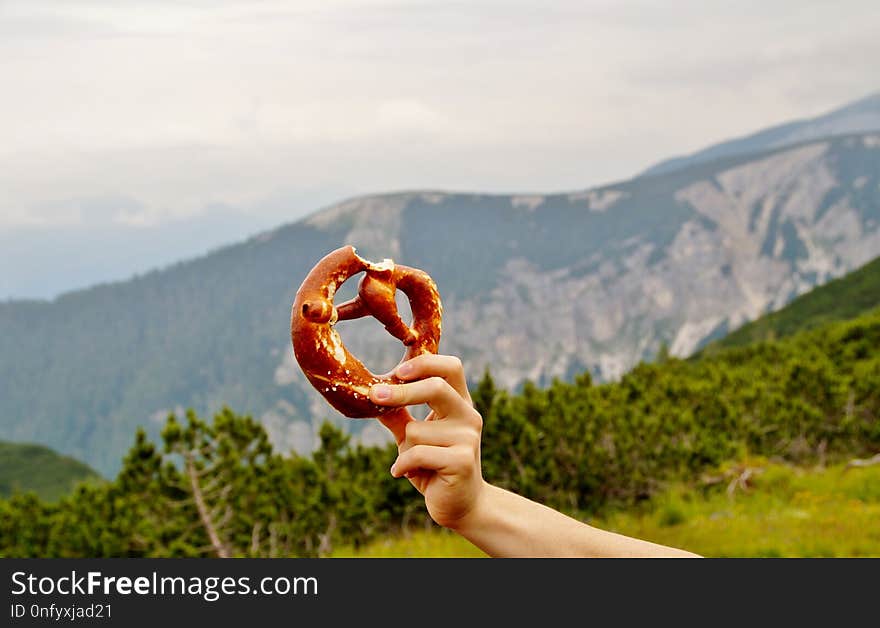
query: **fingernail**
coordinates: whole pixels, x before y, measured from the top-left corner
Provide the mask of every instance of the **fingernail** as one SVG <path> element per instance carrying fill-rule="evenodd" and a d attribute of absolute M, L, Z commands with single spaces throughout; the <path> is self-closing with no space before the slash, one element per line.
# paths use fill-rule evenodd
<path fill-rule="evenodd" d="M 396 463 L 392 465 L 390 469 L 390 472 L 393 477 L 396 477 L 395 473 L 396 471 Z"/>
<path fill-rule="evenodd" d="M 405 377 L 411 375 L 413 371 L 413 365 L 407 362 L 400 365 L 397 369 L 397 374 L 402 377 Z"/>
<path fill-rule="evenodd" d="M 372 388 L 373 395 L 376 399 L 381 400 L 387 400 L 391 398 L 391 390 L 390 386 L 382 384 L 376 385 Z"/>

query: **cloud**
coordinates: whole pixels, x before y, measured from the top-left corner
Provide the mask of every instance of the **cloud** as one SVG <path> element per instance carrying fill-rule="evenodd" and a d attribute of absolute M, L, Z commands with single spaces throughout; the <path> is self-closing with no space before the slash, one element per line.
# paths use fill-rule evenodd
<path fill-rule="evenodd" d="M 74 199 L 129 198 L 139 207 L 101 218 L 143 225 L 182 218 L 223 203 L 256 212 L 281 191 L 319 188 L 366 192 L 418 187 L 524 192 L 577 189 L 631 175 L 657 160 L 787 119 L 813 115 L 877 89 L 875 60 L 880 57 L 880 13 L 875 2 L 676 2 L 374 1 L 132 2 L 27 0 L 0 4 L 0 138 L 0 225 L 79 221 Z"/>
<path fill-rule="evenodd" d="M 424 103 L 414 99 L 397 99 L 378 103 L 376 121 L 377 130 L 392 134 L 403 133 L 423 133 L 431 135 L 450 131 L 454 127 L 445 116 Z"/>

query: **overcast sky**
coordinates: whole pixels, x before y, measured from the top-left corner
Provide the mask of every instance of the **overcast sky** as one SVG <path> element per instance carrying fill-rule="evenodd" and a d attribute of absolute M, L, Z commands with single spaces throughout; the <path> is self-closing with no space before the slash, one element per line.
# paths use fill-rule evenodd
<path fill-rule="evenodd" d="M 85 219 L 82 199 L 124 199 L 99 208 L 91 219 L 146 226 L 223 207 L 288 219 L 343 195 L 411 188 L 493 191 L 566 191 L 628 177 L 661 159 L 792 118 L 811 116 L 880 89 L 880 1 L 628 2 L 307 0 L 222 2 L 0 0 L 0 227 L 77 224 Z"/>

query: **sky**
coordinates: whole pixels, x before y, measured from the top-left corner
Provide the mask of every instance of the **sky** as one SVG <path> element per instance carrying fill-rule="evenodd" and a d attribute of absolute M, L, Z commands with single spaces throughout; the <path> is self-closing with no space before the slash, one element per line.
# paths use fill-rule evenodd
<path fill-rule="evenodd" d="M 543 192 L 576 190 L 630 177 L 659 160 L 784 121 L 813 116 L 880 89 L 880 3 L 874 1 L 677 2 L 334 0 L 165 1 L 0 0 L 0 252 L 0 297 L 50 297 L 63 290 L 127 276 L 300 217 L 333 202 L 359 194 L 418 188 L 490 192 Z M 59 269 L 59 256 L 80 261 Z"/>

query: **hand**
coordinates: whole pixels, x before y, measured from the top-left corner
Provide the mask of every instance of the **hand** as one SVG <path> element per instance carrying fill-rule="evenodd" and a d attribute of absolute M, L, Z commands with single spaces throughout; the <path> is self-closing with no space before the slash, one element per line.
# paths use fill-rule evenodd
<path fill-rule="evenodd" d="M 455 530 L 475 508 L 485 488 L 480 465 L 480 442 L 482 418 L 472 405 L 461 362 L 457 357 L 425 354 L 399 365 L 394 372 L 399 378 L 411 382 L 400 385 L 374 385 L 370 393 L 371 400 L 378 405 L 400 407 L 402 411 L 393 413 L 381 419 L 397 438 L 399 454 L 391 469 L 393 477 L 407 477 L 424 497 L 429 514 L 436 523 Z M 432 410 L 424 421 L 415 421 L 404 406 L 427 403 Z"/>
<path fill-rule="evenodd" d="M 481 416 L 472 406 L 460 360 L 456 357 L 425 354 L 399 365 L 394 374 L 409 383 L 393 386 L 380 384 L 373 386 L 369 395 L 375 404 L 399 408 L 382 416 L 380 420 L 396 437 L 400 454 L 390 470 L 395 477 L 406 476 L 423 495 L 430 515 L 439 525 L 455 530 L 491 556 L 633 556 L 695 556 L 690 553 L 595 528 L 552 509 L 487 483 L 482 478 L 480 459 Z M 432 409 L 425 421 L 415 421 L 405 406 L 427 403 Z"/>

